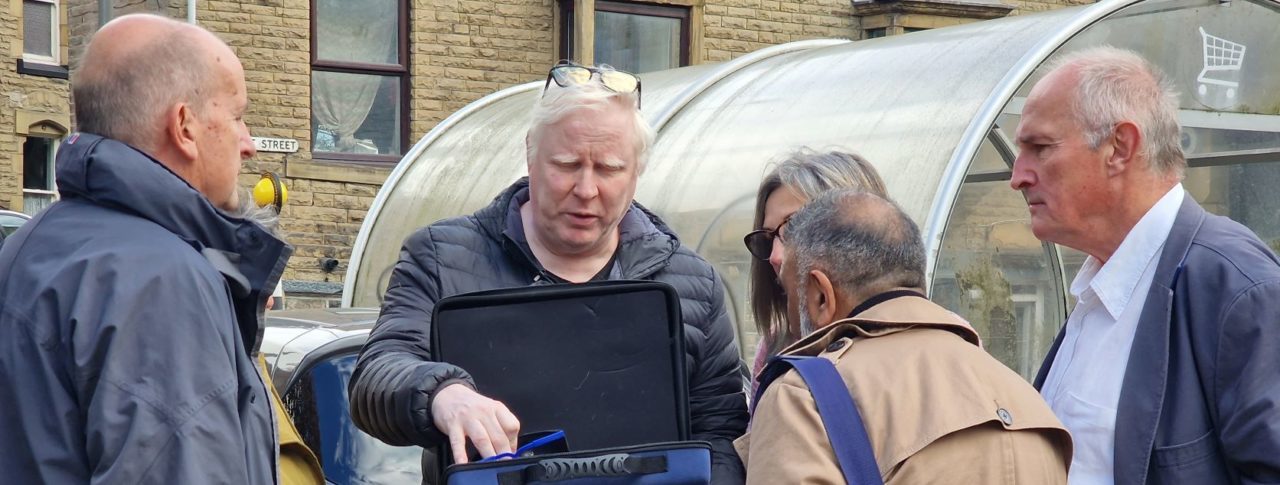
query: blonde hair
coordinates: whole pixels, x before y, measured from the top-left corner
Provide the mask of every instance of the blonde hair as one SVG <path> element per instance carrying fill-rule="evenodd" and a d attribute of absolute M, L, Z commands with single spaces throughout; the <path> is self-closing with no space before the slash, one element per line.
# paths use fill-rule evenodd
<path fill-rule="evenodd" d="M 638 173 L 642 173 L 646 165 L 649 151 L 655 137 L 653 130 L 638 110 L 638 98 L 636 93 L 619 93 L 606 88 L 597 77 L 593 76 L 589 82 L 562 87 L 554 83 L 547 87 L 535 103 L 530 127 L 527 133 L 526 144 L 528 162 L 536 160 L 537 142 L 546 128 L 561 121 L 571 114 L 581 110 L 589 110 L 602 111 L 611 106 L 620 106 L 630 110 L 632 114 L 634 144 Z"/>

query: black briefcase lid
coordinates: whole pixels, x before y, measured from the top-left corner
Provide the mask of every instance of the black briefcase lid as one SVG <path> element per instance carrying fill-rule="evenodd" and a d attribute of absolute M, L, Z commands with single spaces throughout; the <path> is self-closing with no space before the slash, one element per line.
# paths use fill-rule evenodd
<path fill-rule="evenodd" d="M 520 420 L 522 431 L 563 429 L 573 451 L 690 439 L 683 330 L 678 297 L 672 286 L 652 281 L 614 281 L 504 289 L 457 295 L 440 300 L 434 310 L 431 332 L 433 354 L 438 360 L 459 366 L 473 376 L 478 392 L 504 403 Z"/>

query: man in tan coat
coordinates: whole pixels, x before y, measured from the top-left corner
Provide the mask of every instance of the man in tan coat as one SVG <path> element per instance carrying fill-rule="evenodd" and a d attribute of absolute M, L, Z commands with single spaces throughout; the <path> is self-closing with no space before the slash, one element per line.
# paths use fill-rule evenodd
<path fill-rule="evenodd" d="M 781 235 L 786 252 L 779 278 L 788 296 L 788 320 L 804 338 L 784 351 L 784 355 L 819 356 L 832 360 L 860 412 L 881 475 L 886 484 L 1065 484 L 1071 453 L 1071 438 L 1031 385 L 980 349 L 978 336 L 966 321 L 923 297 L 925 253 L 917 226 L 893 203 L 870 194 L 844 190 L 825 193 L 794 215 Z M 749 433 L 735 443 L 747 469 L 748 484 L 841 483 L 845 481 L 812 396 L 803 379 L 793 369 L 771 383 L 757 404 Z"/>

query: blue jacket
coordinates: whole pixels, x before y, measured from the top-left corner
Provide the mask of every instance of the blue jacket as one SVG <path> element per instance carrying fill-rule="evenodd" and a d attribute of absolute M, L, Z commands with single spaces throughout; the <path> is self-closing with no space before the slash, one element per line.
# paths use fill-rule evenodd
<path fill-rule="evenodd" d="M 146 155 L 120 142 L 80 133 L 62 145 L 57 159 L 57 181 L 62 198 L 11 236 L 0 250 L 0 451 L 3 483 L 199 484 L 204 483 L 265 484 L 275 482 L 277 448 L 271 400 L 251 356 L 258 343 L 265 300 L 278 280 L 291 249 L 258 225 L 225 215 L 183 180 Z"/>
<path fill-rule="evenodd" d="M 1140 318 L 1124 378 L 1116 415 L 1114 475 L 1116 485 L 1161 484 L 1247 484 L 1280 482 L 1280 261 L 1249 229 L 1227 218 L 1206 213 L 1190 196 L 1183 202 L 1167 240 Z M 1060 332 L 1036 378 L 1036 388 L 1042 386 L 1063 338 Z"/>

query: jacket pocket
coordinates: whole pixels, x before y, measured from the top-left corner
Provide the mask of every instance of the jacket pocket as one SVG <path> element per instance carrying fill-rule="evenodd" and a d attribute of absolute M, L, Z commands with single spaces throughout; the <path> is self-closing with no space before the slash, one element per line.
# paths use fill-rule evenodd
<path fill-rule="evenodd" d="M 1170 446 L 1156 447 L 1153 453 L 1153 461 L 1158 468 L 1181 469 L 1195 466 L 1206 461 L 1211 461 L 1208 466 L 1216 466 L 1221 460 L 1215 433 L 1212 429 L 1203 435 L 1189 442 Z"/>

